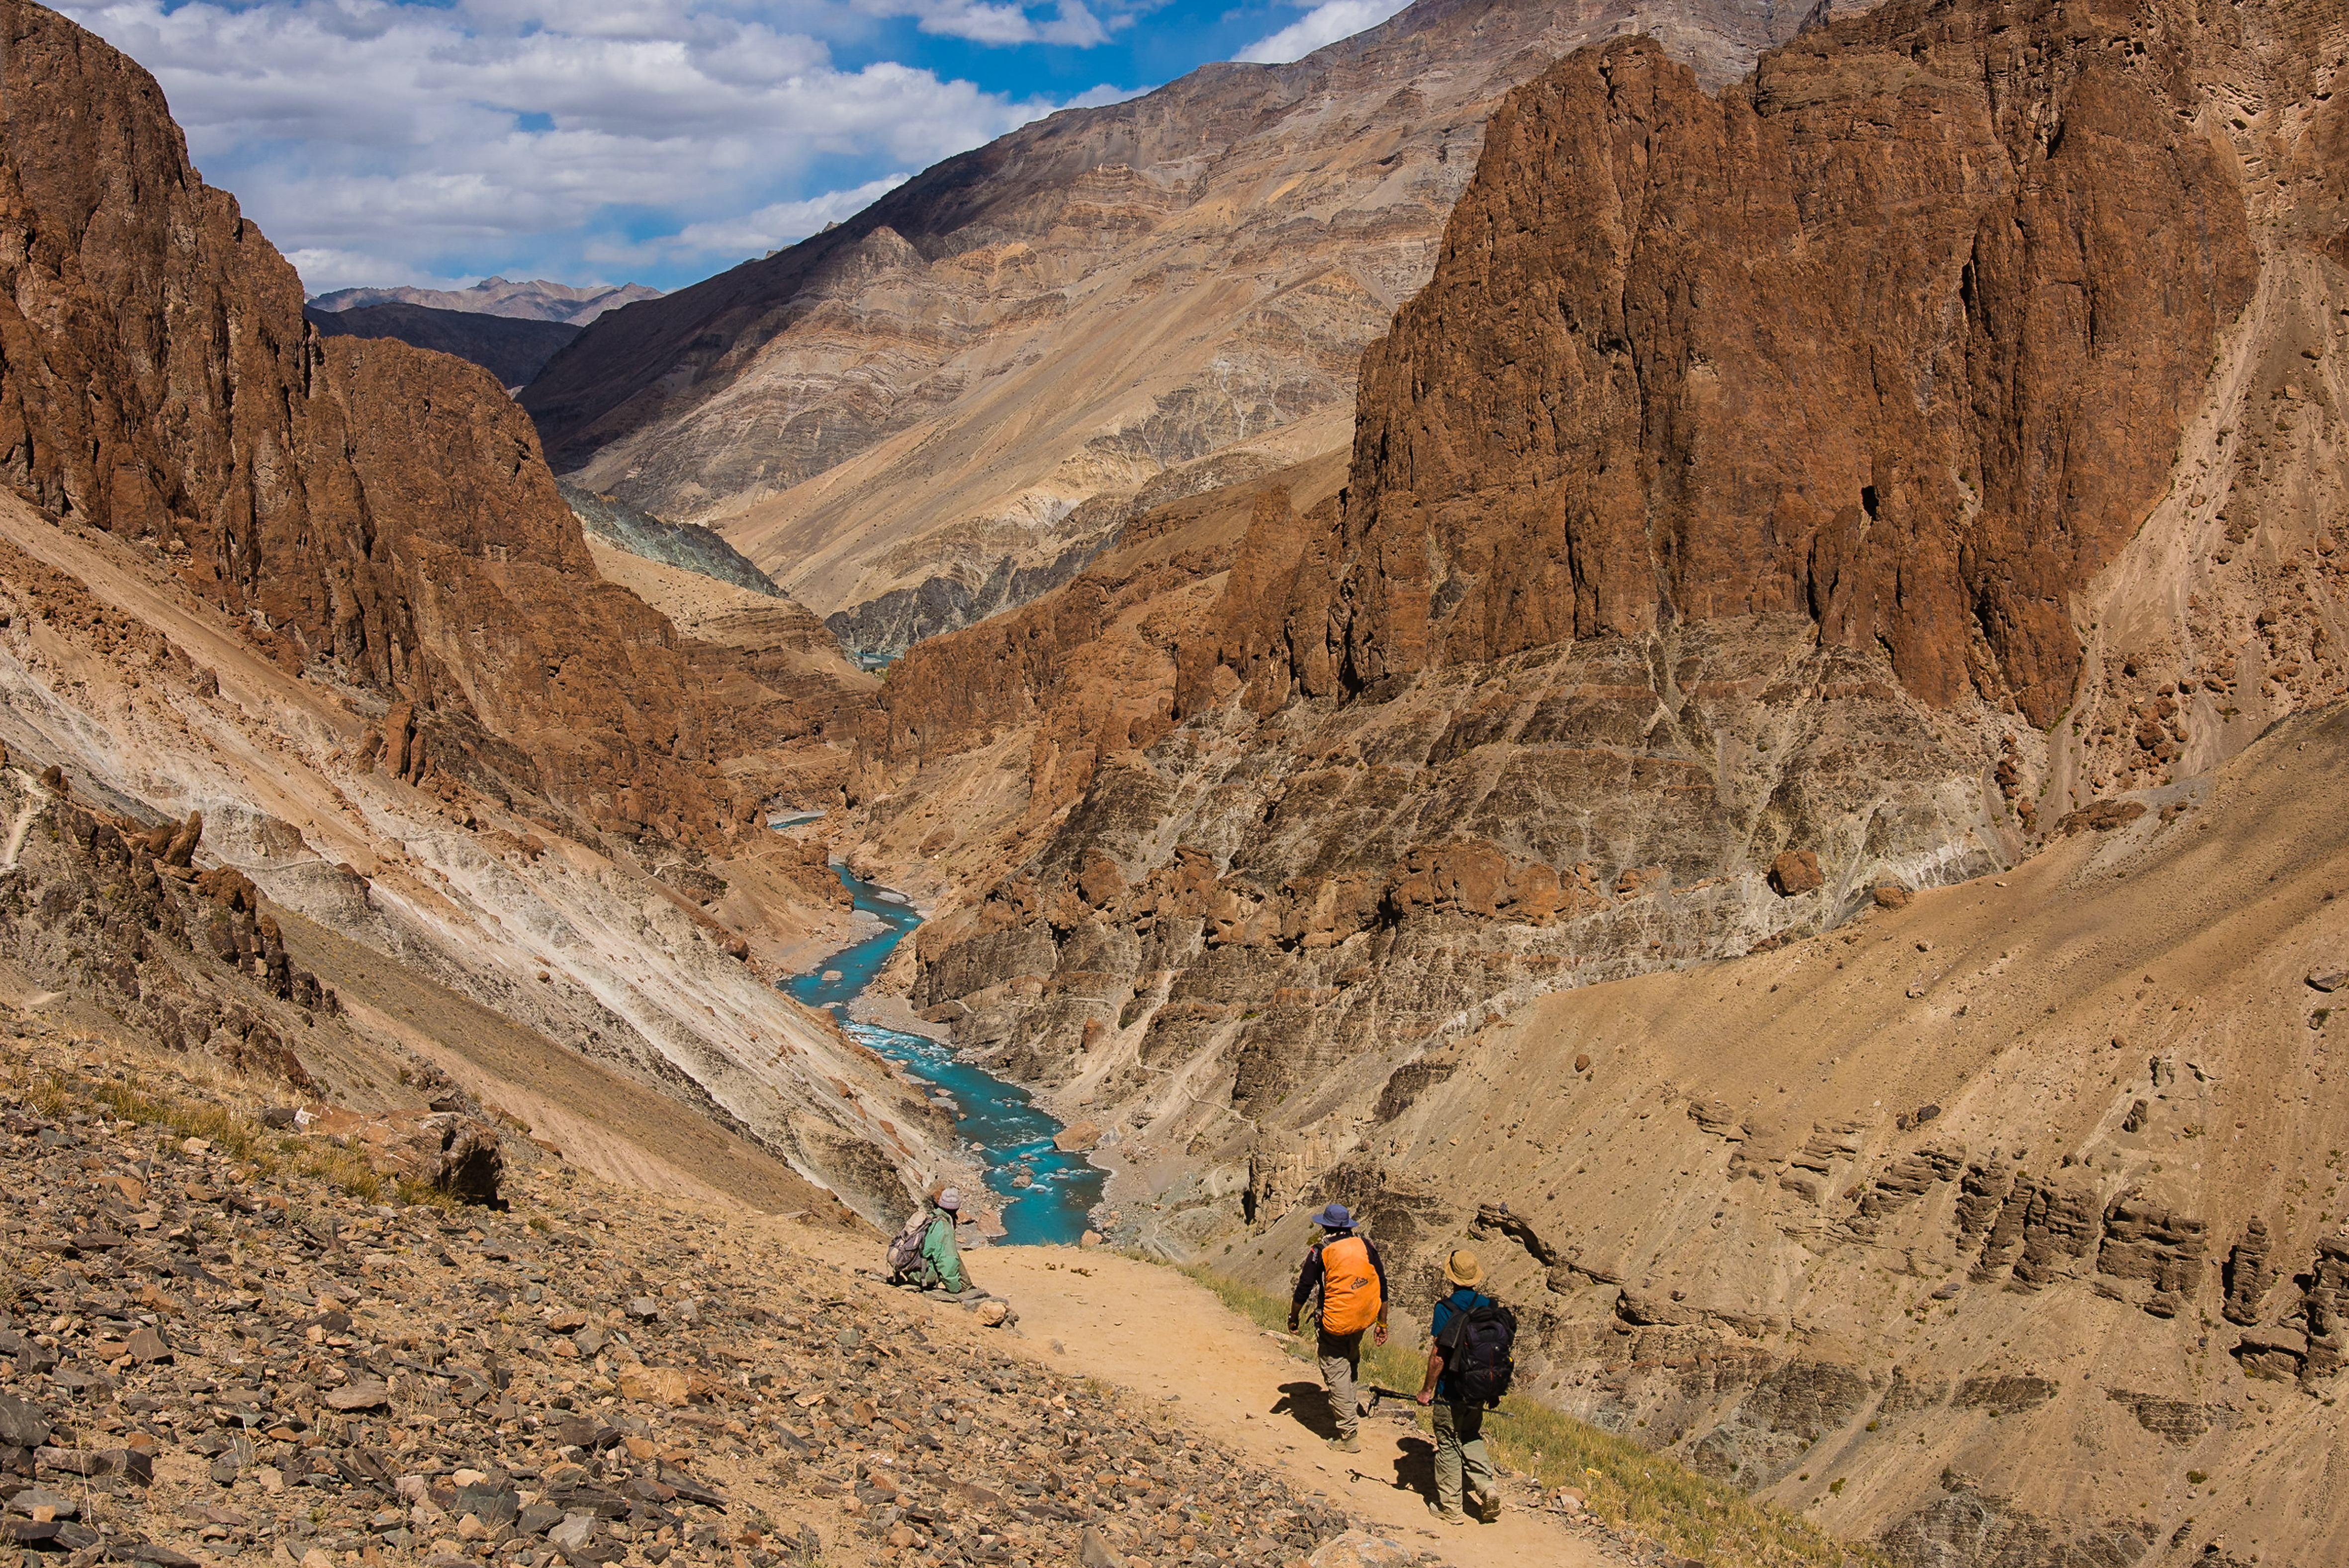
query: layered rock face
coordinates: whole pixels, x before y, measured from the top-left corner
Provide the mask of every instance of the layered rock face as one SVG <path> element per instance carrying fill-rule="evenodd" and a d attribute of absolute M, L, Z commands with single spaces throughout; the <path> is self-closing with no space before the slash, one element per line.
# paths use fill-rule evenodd
<path fill-rule="evenodd" d="M 0 741 L 10 749 L 8 862 L 30 832 L 78 835 L 86 864 L 14 878 L 15 957 L 41 980 L 169 1043 L 211 1047 L 235 1067 L 296 1077 L 322 1037 L 286 1026 L 306 988 L 282 937 L 299 914 L 360 944 L 345 975 L 412 975 L 429 996 L 354 1026 L 398 1047 L 463 1054 L 468 1038 L 496 1034 L 560 1106 L 590 1079 L 685 1109 L 704 1137 L 727 1127 L 885 1222 L 949 1157 L 938 1128 L 893 1070 L 771 987 L 788 949 L 846 934 L 822 859 L 750 828 L 761 802 L 777 789 L 836 795 L 846 758 L 823 735 L 853 728 L 868 686 L 804 608 L 763 597 L 698 640 L 599 572 L 521 413 L 480 370 L 393 341 L 316 338 L 305 325 L 295 273 L 190 167 L 152 79 L 103 44 L 38 6 L 5 5 L 0 176 L 7 286 L 0 317 Z M 195 812 L 208 827 L 171 865 L 194 891 L 160 893 L 149 830 Z M 211 963 L 257 975 L 276 1009 L 208 981 Z"/>
<path fill-rule="evenodd" d="M 863 645 L 962 624 L 972 602 L 1000 604 L 1022 568 L 1031 594 L 1060 581 L 1040 569 L 1105 538 L 1115 524 L 1102 510 L 1133 497 L 1162 471 L 1217 452 L 1267 456 L 1258 472 L 1344 445 L 1359 353 L 1428 275 L 1444 221 L 1474 169 L 1482 124 L 1504 92 L 1582 42 L 1640 27 L 1715 82 L 1732 77 L 1801 21 L 1796 11 L 1733 0 L 1643 10 L 1608 0 L 1425 0 L 1382 26 L 1290 66 L 1212 66 L 1134 102 L 1057 115 L 925 173 L 835 230 L 672 296 L 602 319 L 524 393 L 558 469 L 663 514 L 714 522 L 796 595 L 850 618 Z"/>
<path fill-rule="evenodd" d="M 1016 615 L 917 646 L 894 673 L 862 752 L 862 853 L 983 886 L 922 932 L 914 1000 L 1115 1138 L 1135 1243 L 1285 1271 L 1307 1203 L 1358 1198 L 1417 1301 L 1487 1200 L 1486 1245 L 1524 1251 L 1504 1283 L 1537 1301 L 1550 1397 L 1929 1563 L 2138 1562 L 2165 1542 L 2229 1549 L 2286 1493 L 2253 1408 L 2326 1452 L 2337 1205 L 2323 1202 L 2333 1110 L 2313 1077 L 2325 1003 L 2296 989 L 2333 924 L 2221 871 L 2230 853 L 2283 877 L 2316 807 L 2292 791 L 2340 737 L 2271 727 L 2349 695 L 2344 638 L 2340 139 L 2349 7 L 1899 5 L 1808 32 L 1719 94 L 1637 38 L 1568 57 L 1498 114 L 1432 284 L 1367 357 L 1349 484 L 1334 498 L 1258 480 L 1237 533 L 1211 498 Z M 2031 984 L 2002 968 L 2035 905 L 1996 889 L 2015 866 L 2030 886 L 2089 900 L 2047 925 Z M 1956 958 L 1928 959 L 1955 928 L 1893 923 L 1981 902 Z M 2218 956 L 2196 944 L 2260 909 L 2284 923 Z M 2230 852 L 2195 852 L 2202 803 L 2224 797 Z M 2232 1000 L 2189 1019 L 2186 953 Z M 2085 1444 L 2133 1506 L 2059 1464 Z M 2126 893 L 2088 894 L 2158 851 L 2168 869 Z M 2320 1396 L 2281 1407 L 2241 1381 L 2273 1373 Z M 2207 1471 L 2257 1504 L 2184 1504 Z M 2330 1515 L 2290 1539 L 2326 1557 Z M 2231 1307 L 2249 1334 L 2199 1339 Z"/>
<path fill-rule="evenodd" d="M 285 667 L 326 670 L 400 702 L 424 746 L 408 757 L 413 777 L 441 767 L 492 792 L 547 797 L 602 829 L 707 841 L 753 804 L 719 779 L 695 680 L 672 627 L 631 595 L 599 582 L 523 416 L 488 377 L 389 340 L 319 339 L 305 325 L 297 276 L 225 195 L 201 183 L 150 77 L 122 56 L 37 6 L 18 3 L 5 8 L 7 118 L 0 192 L 12 234 L 0 319 L 0 473 L 19 494 L 64 518 L 142 543 L 175 563 L 193 592 L 245 620 Z"/>
<path fill-rule="evenodd" d="M 1968 688 L 2046 726 L 2067 706 L 2081 665 L 2074 596 L 2132 535 L 2167 486 L 2180 433 L 2199 402 L 2220 334 L 2251 302 L 2258 268 L 2234 157 L 2195 126 L 2194 29 L 2150 10 L 1969 6 L 1932 18 L 1899 5 L 1765 57 L 1747 89 L 1714 97 L 1649 42 L 1583 53 L 1513 98 L 1489 128 L 1482 175 L 1454 213 L 1434 280 L 1366 359 L 1355 471 L 1328 562 L 1293 590 L 1291 666 L 1307 693 L 1361 688 L 1436 664 L 1486 661 L 1571 638 L 1641 635 L 1671 623 L 1794 613 L 1816 621 L 1826 644 L 1887 652 L 1904 688 L 1940 707 Z"/>

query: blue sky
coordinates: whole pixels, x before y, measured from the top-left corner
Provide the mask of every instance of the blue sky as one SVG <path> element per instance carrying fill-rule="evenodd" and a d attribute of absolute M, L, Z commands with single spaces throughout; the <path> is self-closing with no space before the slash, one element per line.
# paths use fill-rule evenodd
<path fill-rule="evenodd" d="M 139 60 L 160 77 L 204 177 L 238 195 L 245 211 L 297 265 L 312 293 L 366 284 L 462 284 L 488 274 L 678 286 L 799 238 L 857 210 L 907 174 L 1061 107 L 1113 100 L 1165 82 L 1210 59 L 1289 59 L 1385 19 L 1403 0 L 60 0 L 57 7 Z"/>

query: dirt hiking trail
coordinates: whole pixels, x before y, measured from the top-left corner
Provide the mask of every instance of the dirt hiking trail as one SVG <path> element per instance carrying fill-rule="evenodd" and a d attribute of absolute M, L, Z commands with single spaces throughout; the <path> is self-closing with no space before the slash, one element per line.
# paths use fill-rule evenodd
<path fill-rule="evenodd" d="M 1496 1522 L 1444 1526 L 1427 1512 L 1424 1498 L 1432 1489 L 1433 1439 L 1404 1419 L 1378 1416 L 1361 1422 L 1360 1454 L 1330 1450 L 1321 1385 L 1313 1364 L 1286 1355 L 1279 1342 L 1228 1309 L 1208 1290 L 1172 1269 L 1070 1246 L 979 1248 L 965 1254 L 974 1280 L 1013 1303 L 1020 1315 L 1016 1332 L 989 1342 L 1001 1351 L 1164 1401 L 1171 1419 L 1273 1469 L 1303 1491 L 1319 1492 L 1363 1524 L 1465 1568 L 1609 1568 L 1623 1560 L 1577 1536 L 1555 1516 L 1535 1511 L 1523 1477 L 1502 1478 L 1505 1504 Z M 791 1243 L 854 1268 L 874 1268 L 878 1247 L 801 1233 Z M 966 1322 L 962 1309 L 940 1305 L 941 1320 Z"/>

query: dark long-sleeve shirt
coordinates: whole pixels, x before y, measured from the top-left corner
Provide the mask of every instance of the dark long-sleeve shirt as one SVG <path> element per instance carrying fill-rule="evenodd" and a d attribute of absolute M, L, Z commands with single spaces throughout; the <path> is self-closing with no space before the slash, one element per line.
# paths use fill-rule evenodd
<path fill-rule="evenodd" d="M 1292 1300 L 1293 1307 L 1301 1309 L 1322 1283 L 1321 1251 L 1330 1242 L 1347 1238 L 1332 1235 L 1311 1248 L 1301 1270 Z M 1381 1257 L 1376 1246 L 1364 1237 L 1362 1241 L 1380 1288 L 1380 1317 L 1382 1322 L 1386 1315 L 1386 1303 L 1391 1299 Z"/>

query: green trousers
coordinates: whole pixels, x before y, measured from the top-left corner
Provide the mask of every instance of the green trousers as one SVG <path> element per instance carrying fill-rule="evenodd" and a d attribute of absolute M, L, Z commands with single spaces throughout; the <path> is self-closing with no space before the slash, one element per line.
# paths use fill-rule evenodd
<path fill-rule="evenodd" d="M 1438 1506 L 1446 1515 L 1462 1511 L 1464 1470 L 1470 1492 L 1496 1493 L 1489 1456 L 1481 1431 L 1485 1410 L 1481 1406 L 1437 1401 L 1432 1407 L 1435 1443 L 1434 1471 Z"/>

